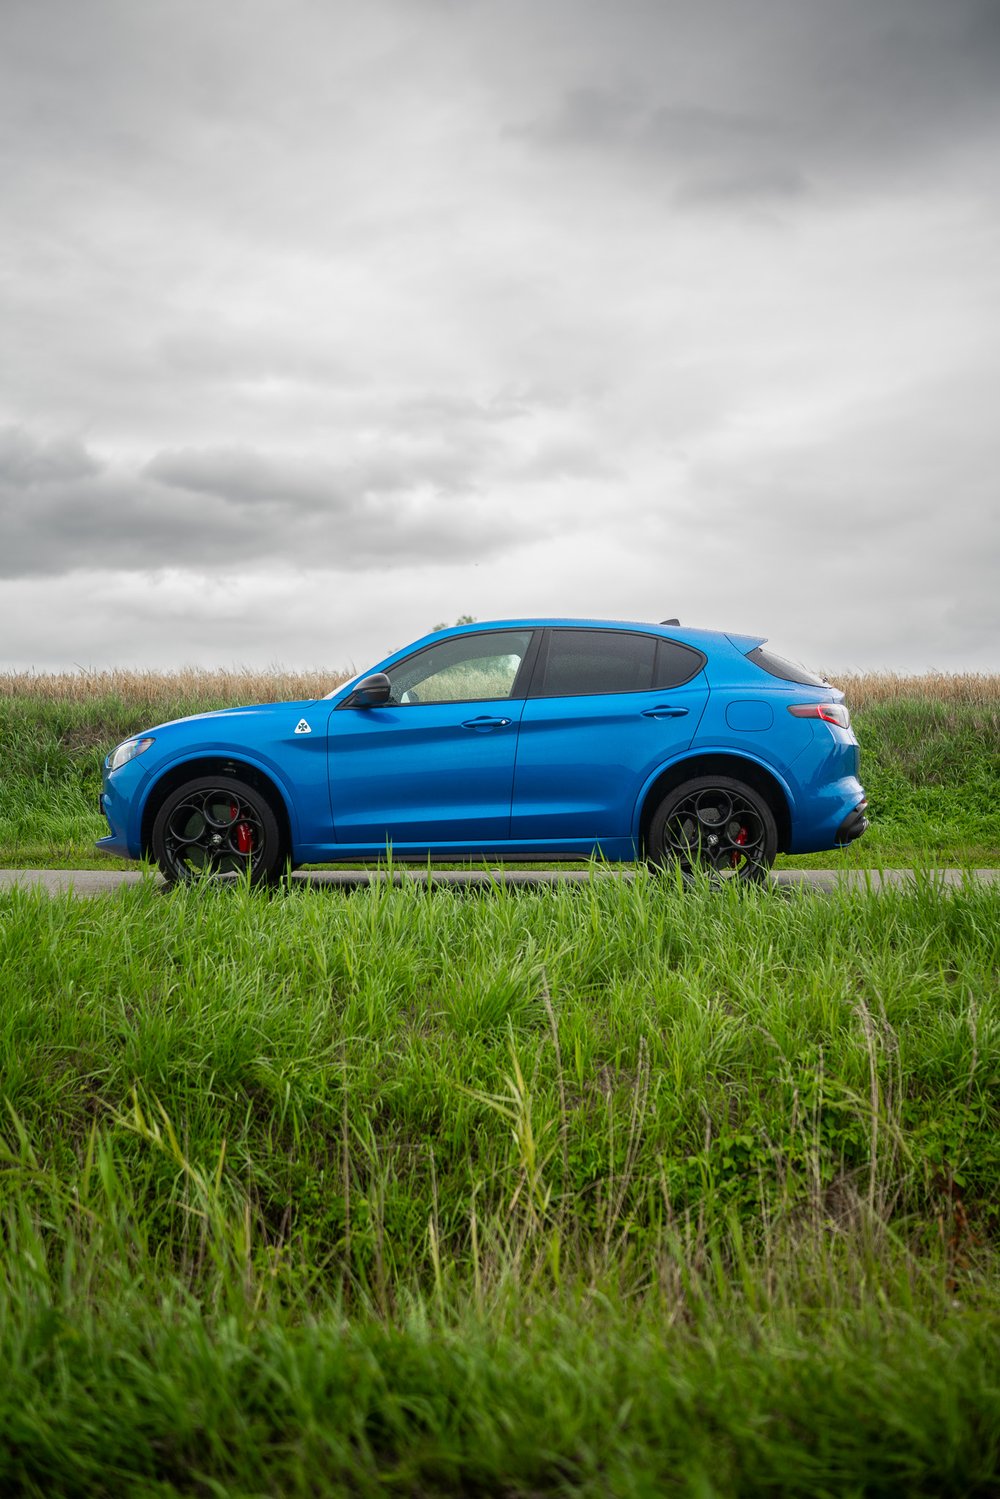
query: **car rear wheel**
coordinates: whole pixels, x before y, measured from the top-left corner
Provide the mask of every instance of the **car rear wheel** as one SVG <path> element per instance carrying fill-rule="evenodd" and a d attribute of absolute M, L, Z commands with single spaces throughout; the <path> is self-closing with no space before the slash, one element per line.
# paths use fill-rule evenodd
<path fill-rule="evenodd" d="M 716 775 L 690 780 L 669 793 L 654 813 L 649 832 L 649 858 L 656 867 L 679 867 L 686 879 L 705 872 L 714 882 L 734 880 L 746 883 L 763 881 L 777 854 L 777 827 L 772 811 L 761 795 L 740 781 Z"/>
<path fill-rule="evenodd" d="M 169 794 L 158 812 L 152 828 L 152 852 L 163 875 L 170 884 L 197 880 L 247 878 L 254 885 L 269 883 L 276 879 L 282 855 L 280 832 L 273 810 L 261 793 L 235 777 L 219 775 L 194 779 Z"/>

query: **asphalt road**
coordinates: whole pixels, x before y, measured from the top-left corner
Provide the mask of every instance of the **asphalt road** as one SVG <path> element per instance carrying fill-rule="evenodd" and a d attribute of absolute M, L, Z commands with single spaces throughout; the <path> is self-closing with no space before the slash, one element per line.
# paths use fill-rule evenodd
<path fill-rule="evenodd" d="M 0 890 L 13 886 L 40 887 L 54 895 L 71 889 L 78 897 L 108 892 L 149 879 L 158 886 L 163 883 L 159 875 L 147 875 L 140 871 L 64 870 L 7 870 L 0 870 Z M 800 886 L 828 892 L 838 888 L 879 890 L 884 887 L 901 887 L 914 878 L 912 871 L 900 869 L 883 871 L 847 870 L 781 870 L 770 875 L 772 884 L 782 889 Z M 530 886 L 586 883 L 592 876 L 588 870 L 523 870 L 502 869 L 475 871 L 440 870 L 431 872 L 433 884 L 471 888 L 499 885 Z M 292 876 L 294 882 L 320 888 L 358 889 L 391 878 L 395 885 L 409 884 L 426 885 L 428 872 L 424 867 L 388 872 L 381 870 L 335 868 L 318 872 L 299 872 Z M 958 887 L 967 876 L 962 870 L 935 870 L 934 877 L 944 887 Z M 630 880 L 635 874 L 630 866 L 598 870 L 593 878 Z M 971 876 L 980 883 L 1000 882 L 1000 869 L 971 870 Z"/>

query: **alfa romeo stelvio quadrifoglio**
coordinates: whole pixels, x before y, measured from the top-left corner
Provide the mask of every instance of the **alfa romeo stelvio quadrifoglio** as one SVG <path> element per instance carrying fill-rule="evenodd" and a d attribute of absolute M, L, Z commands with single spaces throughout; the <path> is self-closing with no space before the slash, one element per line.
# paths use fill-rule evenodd
<path fill-rule="evenodd" d="M 118 745 L 106 759 L 100 804 L 111 830 L 97 848 L 128 858 L 153 857 L 168 882 L 234 874 L 265 884 L 302 865 L 377 859 L 460 861 L 640 860 L 718 879 L 761 880 L 778 853 L 803 854 L 845 846 L 868 826 L 857 744 L 842 694 L 813 673 L 766 650 L 761 638 L 661 624 L 525 618 L 439 630 L 405 647 L 321 699 L 209 712 L 158 725 Z"/>

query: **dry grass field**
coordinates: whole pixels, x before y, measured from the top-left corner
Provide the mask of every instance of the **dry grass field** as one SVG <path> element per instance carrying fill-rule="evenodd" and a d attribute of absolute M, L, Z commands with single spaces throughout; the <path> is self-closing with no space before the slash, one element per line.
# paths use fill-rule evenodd
<path fill-rule="evenodd" d="M 0 700 L 16 698 L 38 701 L 81 704 L 114 697 L 135 707 L 155 711 L 178 702 L 207 699 L 233 705 L 322 697 L 348 678 L 350 672 L 337 668 L 297 671 L 276 667 L 265 669 L 234 667 L 208 670 L 188 668 L 167 672 L 126 670 L 78 671 L 60 673 L 0 672 Z M 907 700 L 1000 709 L 1000 674 L 934 672 L 907 675 L 889 672 L 829 673 L 831 684 L 843 691 L 853 711 Z"/>
<path fill-rule="evenodd" d="M 111 670 L 55 673 L 15 672 L 0 673 L 0 699 L 26 699 L 38 702 L 83 704 L 103 699 L 118 699 L 135 708 L 157 712 L 176 703 L 204 699 L 235 706 L 286 700 L 299 700 L 324 696 L 351 675 L 342 669 L 299 672 L 277 668 L 263 670 L 235 667 L 209 670 L 186 668 L 171 672 Z"/>
<path fill-rule="evenodd" d="M 852 711 L 862 711 L 873 706 L 908 701 L 933 702 L 946 706 L 965 706 L 1000 710 L 1000 674 L 931 672 L 920 675 L 908 675 L 885 672 L 850 674 L 830 673 L 831 683 L 843 692 Z"/>

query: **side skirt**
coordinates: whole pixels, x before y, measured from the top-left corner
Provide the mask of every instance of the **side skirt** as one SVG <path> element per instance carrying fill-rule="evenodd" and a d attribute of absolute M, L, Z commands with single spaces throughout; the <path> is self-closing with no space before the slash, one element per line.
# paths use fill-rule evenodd
<path fill-rule="evenodd" d="M 379 844 L 305 844 L 295 848 L 295 863 L 340 863 L 360 860 L 369 861 L 389 858 L 401 862 L 512 861 L 539 861 L 552 862 L 586 860 L 593 856 L 612 862 L 634 861 L 637 856 L 635 841 L 630 838 L 615 838 L 556 840 L 539 840 L 531 842 L 498 841 L 490 844 L 456 843 L 417 844 L 407 843 Z"/>

